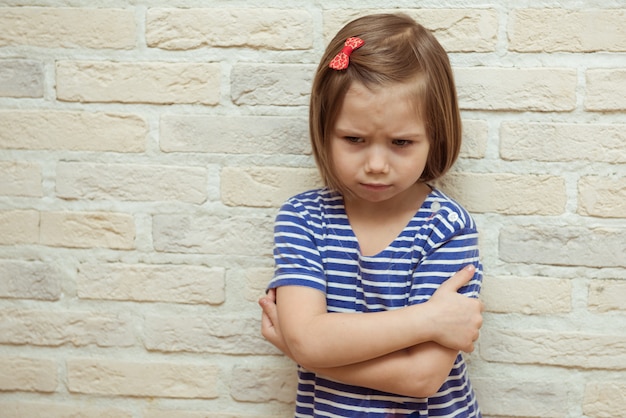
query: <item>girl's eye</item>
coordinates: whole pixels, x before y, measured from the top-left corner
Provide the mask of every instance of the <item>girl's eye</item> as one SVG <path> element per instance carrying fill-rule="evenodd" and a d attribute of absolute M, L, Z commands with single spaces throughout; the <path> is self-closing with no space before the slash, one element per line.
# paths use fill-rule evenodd
<path fill-rule="evenodd" d="M 359 137 L 348 136 L 344 137 L 345 140 L 351 143 L 357 143 L 362 142 L 362 139 Z"/>
<path fill-rule="evenodd" d="M 395 139 L 397 140 L 393 140 L 393 144 L 399 146 L 404 147 L 412 144 L 414 142 L 410 140 L 400 139 Z"/>

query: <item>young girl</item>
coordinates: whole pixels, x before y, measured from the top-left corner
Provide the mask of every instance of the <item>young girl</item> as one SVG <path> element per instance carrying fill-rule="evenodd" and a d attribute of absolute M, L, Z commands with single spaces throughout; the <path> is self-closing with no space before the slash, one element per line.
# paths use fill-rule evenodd
<path fill-rule="evenodd" d="M 266 297 L 259 301 L 263 309 L 262 330 L 264 337 L 299 364 L 296 417 L 481 417 L 461 351 L 472 352 L 482 321 L 482 303 L 477 299 L 482 277 L 475 224 L 469 214 L 454 201 L 428 183 L 443 175 L 456 160 L 461 142 L 461 123 L 451 68 L 445 51 L 429 32 L 405 15 L 370 15 L 347 24 L 330 43 L 317 70 L 310 102 L 310 132 L 315 157 L 326 187 L 297 195 L 283 205 L 275 222 L 275 274 Z"/>

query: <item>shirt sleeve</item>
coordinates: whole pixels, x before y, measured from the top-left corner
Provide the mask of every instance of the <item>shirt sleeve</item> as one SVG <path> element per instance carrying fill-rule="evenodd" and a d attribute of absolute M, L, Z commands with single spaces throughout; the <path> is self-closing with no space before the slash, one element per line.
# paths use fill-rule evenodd
<path fill-rule="evenodd" d="M 290 285 L 294 285 L 311 287 L 326 292 L 326 283 L 322 260 L 316 240 L 315 227 L 310 215 L 304 208 L 295 201 L 291 200 L 283 205 L 276 218 L 274 229 L 274 253 L 275 269 L 274 276 L 267 289 Z"/>
<path fill-rule="evenodd" d="M 480 293 L 483 273 L 479 255 L 478 232 L 473 221 L 467 212 L 460 210 L 453 210 L 446 208 L 438 214 L 430 225 L 430 233 L 423 250 L 423 256 L 413 274 L 413 282 L 410 299 L 410 304 L 426 302 L 441 284 L 465 266 L 472 264 L 476 267 L 475 274 L 468 284 L 459 289 L 459 293 L 463 294 L 469 297 L 478 298 Z"/>

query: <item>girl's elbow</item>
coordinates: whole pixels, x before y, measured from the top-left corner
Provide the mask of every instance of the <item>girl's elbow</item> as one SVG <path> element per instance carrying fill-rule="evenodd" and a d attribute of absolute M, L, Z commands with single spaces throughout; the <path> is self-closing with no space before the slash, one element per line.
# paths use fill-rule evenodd
<path fill-rule="evenodd" d="M 313 369 L 319 367 L 323 367 L 322 360 L 318 352 L 313 344 L 305 339 L 303 340 L 294 338 L 287 342 L 292 354 L 294 361 L 306 369 Z"/>
<path fill-rule="evenodd" d="M 416 397 L 423 398 L 428 398 L 434 396 L 439 390 L 443 384 L 443 382 L 433 381 L 435 382 L 428 382 L 422 385 L 416 393 Z"/>
<path fill-rule="evenodd" d="M 334 367 L 334 363 L 323 357 L 311 353 L 301 352 L 293 356 L 294 361 L 299 365 L 305 369 L 310 371 L 314 371 L 322 369 L 326 369 Z"/>
<path fill-rule="evenodd" d="M 423 373 L 423 371 L 417 376 L 412 376 L 411 381 L 406 385 L 409 389 L 406 395 L 417 398 L 428 398 L 438 393 L 440 389 L 445 382 L 447 376 L 442 376 L 438 373 L 433 372 L 431 373 Z"/>
<path fill-rule="evenodd" d="M 315 361 L 306 351 L 302 351 L 297 349 L 292 349 L 293 359 L 297 364 L 308 370 L 312 370 L 315 366 Z"/>

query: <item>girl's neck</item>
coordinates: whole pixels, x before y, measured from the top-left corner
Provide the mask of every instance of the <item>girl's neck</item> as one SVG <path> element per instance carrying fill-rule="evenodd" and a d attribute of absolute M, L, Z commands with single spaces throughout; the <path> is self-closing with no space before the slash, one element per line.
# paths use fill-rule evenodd
<path fill-rule="evenodd" d="M 376 255 L 388 247 L 400 234 L 419 210 L 430 191 L 430 187 L 422 183 L 418 183 L 402 194 L 407 194 L 401 199 L 389 199 L 393 201 L 375 202 L 363 202 L 357 199 L 344 198 L 345 207 L 349 222 L 359 244 L 361 254 L 367 256 Z"/>

